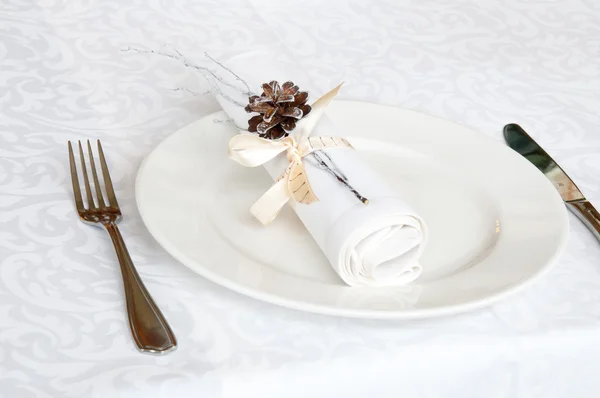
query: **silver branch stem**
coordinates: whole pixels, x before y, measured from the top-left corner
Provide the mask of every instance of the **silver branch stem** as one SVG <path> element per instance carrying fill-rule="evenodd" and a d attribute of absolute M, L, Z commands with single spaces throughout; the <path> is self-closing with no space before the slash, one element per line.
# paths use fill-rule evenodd
<path fill-rule="evenodd" d="M 212 57 L 206 52 L 204 52 L 206 58 L 207 58 L 229 73 L 235 77 L 237 81 L 238 81 L 244 85 L 247 91 L 244 94 L 248 96 L 251 96 L 255 94 L 251 89 L 246 81 L 244 80 L 237 74 L 232 70 L 226 67 L 220 62 Z"/>
<path fill-rule="evenodd" d="M 234 76 L 239 81 L 245 86 L 246 90 L 242 90 L 236 85 L 229 82 L 208 68 L 203 66 L 196 65 L 189 60 L 178 50 L 174 50 L 175 54 L 171 53 L 149 49 L 150 50 L 128 47 L 120 50 L 124 52 L 134 52 L 142 54 L 153 54 L 179 61 L 186 67 L 200 73 L 201 75 L 211 87 L 213 91 L 219 94 L 226 100 L 238 106 L 244 107 L 246 105 L 232 98 L 224 92 L 219 86 L 219 84 L 229 87 L 239 92 L 243 95 L 248 97 L 253 95 L 247 83 L 232 71 L 219 63 L 215 64 Z M 209 57 L 209 58 L 212 62 L 213 58 Z"/>
<path fill-rule="evenodd" d="M 309 161 L 310 163 L 323 170 L 331 174 L 339 182 L 351 191 L 355 196 L 359 200 L 364 204 L 368 204 L 369 200 L 365 197 L 360 194 L 349 182 L 347 178 L 340 172 L 337 166 L 330 156 L 325 153 L 325 151 L 317 151 L 310 154 L 317 161 L 315 162 Z M 319 154 L 323 154 L 331 163 L 330 166 Z"/>

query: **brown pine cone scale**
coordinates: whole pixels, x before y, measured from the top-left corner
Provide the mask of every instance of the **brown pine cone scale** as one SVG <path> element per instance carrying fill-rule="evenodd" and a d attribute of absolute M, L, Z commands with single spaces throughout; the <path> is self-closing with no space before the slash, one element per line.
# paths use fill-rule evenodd
<path fill-rule="evenodd" d="M 279 139 L 288 136 L 291 131 L 296 127 L 296 122 L 309 113 L 311 109 L 310 105 L 306 104 L 308 97 L 308 93 L 301 91 L 293 82 L 289 81 L 280 86 L 276 80 L 262 85 L 263 93 L 259 96 L 251 96 L 245 110 L 250 113 L 254 112 L 259 114 L 249 119 L 248 131 L 256 133 L 262 138 L 273 139 Z"/>

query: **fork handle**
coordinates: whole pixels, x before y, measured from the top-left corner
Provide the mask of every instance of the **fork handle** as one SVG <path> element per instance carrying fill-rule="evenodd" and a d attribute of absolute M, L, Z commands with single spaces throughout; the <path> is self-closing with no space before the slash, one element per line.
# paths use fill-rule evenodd
<path fill-rule="evenodd" d="M 114 245 L 120 265 L 123 279 L 129 322 L 134 340 L 140 351 L 155 354 L 163 354 L 176 348 L 177 344 L 176 339 L 166 320 L 142 282 L 129 254 L 122 236 L 115 222 L 108 222 L 104 225 L 110 236 Z"/>

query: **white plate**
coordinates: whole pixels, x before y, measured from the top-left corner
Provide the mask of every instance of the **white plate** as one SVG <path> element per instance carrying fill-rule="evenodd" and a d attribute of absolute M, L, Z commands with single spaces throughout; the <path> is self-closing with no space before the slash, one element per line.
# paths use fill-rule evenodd
<path fill-rule="evenodd" d="M 417 283 L 403 288 L 357 288 L 344 285 L 290 208 L 286 208 L 270 226 L 262 227 L 248 212 L 249 207 L 272 183 L 265 170 L 245 168 L 227 158 L 227 141 L 236 131 L 222 113 L 213 114 L 183 128 L 164 140 L 143 162 L 136 181 L 136 197 L 140 213 L 149 231 L 166 250 L 183 264 L 214 282 L 246 295 L 276 304 L 302 310 L 333 315 L 372 318 L 420 318 L 459 312 L 487 305 L 524 287 L 550 268 L 566 243 L 568 224 L 565 206 L 551 183 L 527 161 L 502 144 L 460 125 L 413 111 L 366 103 L 338 101 L 329 106 L 328 114 L 375 170 L 379 172 L 425 220 L 430 230 L 430 238 L 422 260 L 424 271 Z"/>

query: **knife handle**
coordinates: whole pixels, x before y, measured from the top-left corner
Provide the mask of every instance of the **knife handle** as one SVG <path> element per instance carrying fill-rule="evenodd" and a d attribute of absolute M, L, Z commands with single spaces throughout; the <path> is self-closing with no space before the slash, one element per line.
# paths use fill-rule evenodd
<path fill-rule="evenodd" d="M 567 203 L 567 207 L 592 231 L 598 240 L 600 240 L 600 214 L 589 201 L 580 201 L 578 202 L 573 202 Z"/>

